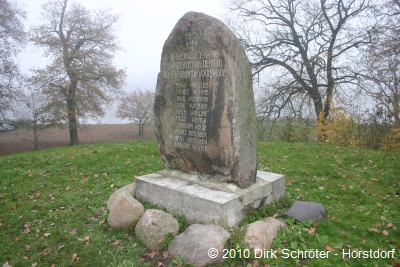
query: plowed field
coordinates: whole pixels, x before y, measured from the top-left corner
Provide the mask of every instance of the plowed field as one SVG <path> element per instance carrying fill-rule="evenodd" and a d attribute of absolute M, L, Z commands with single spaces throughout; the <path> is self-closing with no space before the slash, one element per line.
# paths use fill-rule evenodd
<path fill-rule="evenodd" d="M 156 138 L 153 132 L 153 127 L 149 125 L 144 127 L 144 136 L 138 136 L 138 126 L 133 124 L 97 124 L 95 125 L 86 125 L 78 130 L 78 136 L 81 144 L 90 143 L 113 142 L 125 142 L 137 140 L 148 140 Z M 33 151 L 33 130 L 22 129 L 20 128 L 15 130 L 7 132 L 0 132 L 0 155 L 6 155 L 29 151 Z M 60 129 L 55 128 L 51 129 L 47 129 L 40 132 L 38 150 L 41 150 L 53 147 L 69 145 L 69 132 L 68 128 Z"/>

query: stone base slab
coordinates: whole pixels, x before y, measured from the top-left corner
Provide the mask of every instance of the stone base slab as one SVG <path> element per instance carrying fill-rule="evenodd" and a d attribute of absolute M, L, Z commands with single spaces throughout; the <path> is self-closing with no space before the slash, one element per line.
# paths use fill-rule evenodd
<path fill-rule="evenodd" d="M 203 224 L 215 224 L 225 227 L 227 226 L 232 227 L 238 225 L 247 211 L 269 203 L 276 199 L 283 197 L 285 192 L 285 179 L 284 175 L 261 171 L 257 171 L 257 176 L 256 183 L 245 189 L 240 188 L 234 184 L 210 182 L 209 180 L 202 180 L 198 175 L 190 174 L 175 170 L 163 170 L 158 172 L 142 176 L 136 177 L 136 199 L 139 201 L 146 201 L 164 208 L 170 213 L 177 215 L 183 215 L 190 224 L 198 223 Z"/>

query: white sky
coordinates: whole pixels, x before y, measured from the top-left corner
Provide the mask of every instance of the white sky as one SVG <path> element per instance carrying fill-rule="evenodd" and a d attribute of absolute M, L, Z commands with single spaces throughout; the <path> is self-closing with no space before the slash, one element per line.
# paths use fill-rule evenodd
<path fill-rule="evenodd" d="M 120 19 L 120 28 L 118 32 L 120 44 L 124 50 L 120 52 L 116 55 L 114 63 L 119 68 L 126 68 L 128 76 L 126 82 L 125 91 L 129 92 L 134 90 L 138 87 L 155 90 L 157 79 L 157 75 L 159 71 L 162 48 L 165 41 L 179 19 L 187 12 L 191 11 L 202 12 L 206 14 L 222 20 L 224 9 L 220 0 L 79 0 L 70 0 L 70 2 L 74 1 L 79 2 L 87 8 L 91 9 L 102 8 L 112 8 L 113 12 L 117 13 L 122 15 Z M 43 58 L 41 50 L 31 46 L 27 46 L 21 53 L 19 57 L 19 61 L 22 72 L 29 74 L 29 69 L 35 67 L 44 67 L 47 61 Z M 40 23 L 40 17 L 41 5 L 47 0 L 17 0 L 18 4 L 23 6 L 28 16 L 26 29 L 28 30 L 30 25 L 34 25 Z M 107 115 L 102 121 L 102 123 L 117 123 L 120 121 L 114 117 L 114 111 L 110 110 Z"/>

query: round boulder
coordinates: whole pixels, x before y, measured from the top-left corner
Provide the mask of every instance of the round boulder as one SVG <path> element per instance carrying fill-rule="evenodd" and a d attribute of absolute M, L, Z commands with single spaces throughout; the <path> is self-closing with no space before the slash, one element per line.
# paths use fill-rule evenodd
<path fill-rule="evenodd" d="M 112 193 L 107 202 L 107 207 L 110 211 L 112 206 L 113 205 L 114 205 L 116 201 L 118 195 L 122 194 L 123 192 L 127 192 L 134 198 L 135 198 L 136 184 L 135 182 L 132 183 L 127 185 L 117 190 L 113 193 Z"/>
<path fill-rule="evenodd" d="M 108 219 L 108 224 L 111 228 L 118 229 L 124 229 L 130 226 L 134 226 L 136 222 L 137 222 L 144 212 L 144 208 L 142 204 L 132 197 L 128 192 L 124 191 L 117 195 L 113 201 L 114 203 L 109 207 L 110 213 Z"/>
<path fill-rule="evenodd" d="M 151 250 L 159 250 L 163 249 L 163 242 L 167 234 L 171 233 L 175 235 L 178 234 L 179 228 L 179 223 L 172 215 L 161 210 L 152 209 L 148 209 L 143 215 L 138 222 L 135 229 L 135 233 L 146 247 Z"/>
<path fill-rule="evenodd" d="M 270 249 L 274 238 L 276 238 L 278 232 L 281 227 L 286 227 L 286 224 L 283 222 L 271 217 L 269 217 L 262 220 L 257 221 L 253 223 L 249 224 L 246 232 L 244 242 L 250 248 L 254 248 L 256 253 L 262 251 Z"/>
<path fill-rule="evenodd" d="M 185 264 L 191 263 L 196 267 L 211 265 L 221 263 L 226 259 L 222 258 L 223 250 L 228 247 L 230 237 L 230 233 L 220 226 L 216 225 L 207 225 L 193 224 L 181 234 L 176 237 L 169 245 L 168 250 L 169 255 L 173 258 L 180 256 L 182 256 Z"/>

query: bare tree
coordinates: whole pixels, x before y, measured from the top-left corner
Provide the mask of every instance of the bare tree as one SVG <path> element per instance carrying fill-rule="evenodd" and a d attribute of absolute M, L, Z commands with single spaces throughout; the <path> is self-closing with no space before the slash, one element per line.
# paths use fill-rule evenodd
<path fill-rule="evenodd" d="M 116 115 L 119 118 L 123 119 L 127 119 L 133 122 L 138 122 L 139 128 L 139 136 L 143 135 L 144 131 L 144 125 L 148 122 L 152 120 L 153 116 L 154 92 L 149 90 L 143 91 L 139 89 L 134 91 L 126 96 L 122 98 L 117 110 Z"/>
<path fill-rule="evenodd" d="M 0 0 L 0 114 L 5 121 L 7 112 L 14 111 L 16 104 L 18 98 L 22 96 L 18 79 L 21 75 L 14 58 L 26 43 L 26 35 L 23 23 L 26 17 L 26 15 L 22 8 L 15 2 L 11 0 Z"/>
<path fill-rule="evenodd" d="M 393 119 L 395 127 L 400 127 L 400 1 L 388 1 L 382 5 L 379 11 L 386 16 L 382 21 L 380 26 L 376 30 L 374 44 L 366 51 L 365 55 L 360 62 L 360 66 L 364 66 L 363 71 L 357 73 L 361 78 L 361 89 L 376 102 L 376 104 L 386 111 L 389 117 Z"/>
<path fill-rule="evenodd" d="M 18 119 L 19 121 L 19 125 L 24 127 L 31 131 L 31 135 L 34 151 L 38 151 L 39 142 L 39 138 L 43 130 L 56 126 L 52 123 L 56 120 L 53 119 L 54 114 L 51 110 L 47 110 L 48 104 L 48 100 L 46 96 L 42 94 L 40 88 L 36 88 L 33 86 L 27 85 L 28 89 L 24 92 L 24 96 L 19 99 L 19 104 L 17 112 Z"/>
<path fill-rule="evenodd" d="M 375 26 L 374 16 L 367 17 L 371 10 L 368 0 L 335 0 L 331 1 L 323 0 L 318 1 L 302 0 L 230 0 L 227 22 L 240 38 L 250 58 L 253 74 L 257 79 L 266 70 L 275 77 L 269 85 L 269 96 L 262 105 L 264 113 L 269 114 L 275 112 L 280 113 L 283 109 L 288 108 L 295 111 L 294 99 L 299 102 L 301 106 L 311 100 L 313 104 L 316 120 L 322 112 L 325 119 L 329 116 L 333 94 L 338 89 L 350 89 L 351 85 L 356 83 L 356 77 L 350 70 L 349 54 L 359 54 L 359 47 L 371 43 L 371 31 Z M 323 141 L 325 136 L 321 135 L 318 140 Z"/>
<path fill-rule="evenodd" d="M 75 145 L 79 143 L 77 128 L 80 119 L 104 117 L 105 109 L 113 100 L 114 96 L 118 95 L 126 77 L 125 71 L 111 65 L 116 51 L 120 49 L 117 43 L 116 32 L 116 25 L 119 17 L 106 10 L 90 11 L 78 3 L 73 3 L 68 8 L 68 0 L 58 1 L 52 0 L 43 5 L 43 11 L 42 15 L 44 23 L 31 29 L 32 34 L 30 40 L 36 45 L 45 49 L 45 56 L 50 57 L 52 62 L 45 68 L 33 70 L 34 75 L 31 80 L 36 84 L 41 84 L 42 92 L 47 95 L 50 101 L 47 109 L 53 109 L 58 120 L 68 122 L 70 135 L 70 145 Z"/>

